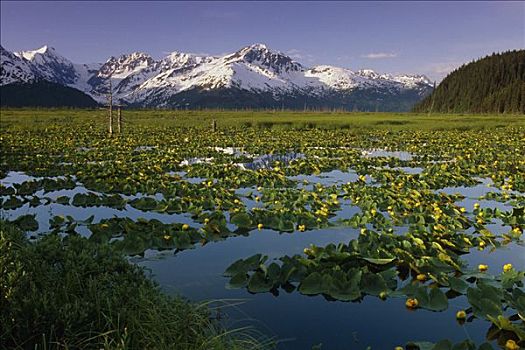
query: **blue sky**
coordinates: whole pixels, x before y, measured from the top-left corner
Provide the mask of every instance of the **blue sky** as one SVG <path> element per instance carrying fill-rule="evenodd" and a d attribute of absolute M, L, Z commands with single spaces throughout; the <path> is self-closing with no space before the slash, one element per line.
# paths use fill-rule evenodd
<path fill-rule="evenodd" d="M 420 73 L 439 80 L 451 70 L 462 64 L 494 52 L 525 47 L 525 2 L 312 2 L 126 2 L 122 1 L 110 2 L 29 2 L 1 1 L 1 45 L 12 51 L 35 49 L 45 44 L 52 46 L 61 54 L 77 63 L 104 62 L 108 57 L 136 51 L 145 51 L 157 59 L 172 51 L 213 54 L 232 52 L 252 43 L 265 43 L 271 48 L 288 54 L 305 65 L 328 64 L 355 69 L 368 68 L 387 73 Z"/>

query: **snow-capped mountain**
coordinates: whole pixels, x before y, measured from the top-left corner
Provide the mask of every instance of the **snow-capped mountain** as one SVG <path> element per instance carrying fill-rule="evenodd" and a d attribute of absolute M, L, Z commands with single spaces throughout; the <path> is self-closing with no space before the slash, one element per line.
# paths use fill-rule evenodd
<path fill-rule="evenodd" d="M 36 79 L 38 74 L 32 64 L 25 60 L 6 50 L 0 45 L 0 54 L 1 68 L 0 73 L 1 85 L 4 85 L 17 82 L 30 82 Z"/>
<path fill-rule="evenodd" d="M 384 110 L 383 105 L 395 105 L 395 98 L 400 98 L 399 108 L 405 108 L 408 100 L 416 102 L 432 90 L 431 82 L 422 75 L 400 75 L 380 74 L 370 70 L 354 70 L 326 65 L 306 67 L 281 52 L 271 50 L 263 44 L 254 44 L 227 55 L 216 57 L 173 52 L 158 61 L 145 53 L 137 52 L 109 58 L 104 64 L 75 64 L 58 54 L 53 48 L 45 46 L 37 50 L 14 53 L 1 49 L 2 61 L 1 85 L 17 82 L 31 82 L 37 80 L 46 80 L 81 90 L 100 102 L 104 102 L 111 82 L 114 100 L 130 105 L 154 107 L 263 107 L 293 107 L 308 104 L 317 107 L 329 107 L 356 108 L 356 103 L 366 109 L 374 108 Z M 367 100 L 365 104 L 357 102 Z"/>

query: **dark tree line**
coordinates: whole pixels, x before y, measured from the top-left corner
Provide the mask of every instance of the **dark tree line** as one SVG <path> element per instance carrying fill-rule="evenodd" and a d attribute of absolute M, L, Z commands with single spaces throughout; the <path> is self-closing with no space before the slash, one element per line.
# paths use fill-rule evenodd
<path fill-rule="evenodd" d="M 17 83 L 0 86 L 0 105 L 3 107 L 95 107 L 99 104 L 86 94 L 76 89 L 45 81 L 39 81 L 33 83 L 19 84 Z"/>
<path fill-rule="evenodd" d="M 441 82 L 434 92 L 414 107 L 415 112 L 430 112 L 455 113 L 459 112 L 476 113 L 525 113 L 525 50 L 513 50 L 488 56 L 479 60 L 464 65 L 452 72 Z"/>

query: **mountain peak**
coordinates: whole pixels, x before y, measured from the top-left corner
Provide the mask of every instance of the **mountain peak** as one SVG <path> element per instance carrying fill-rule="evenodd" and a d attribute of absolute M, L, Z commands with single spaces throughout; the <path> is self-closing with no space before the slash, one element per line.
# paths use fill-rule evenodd
<path fill-rule="evenodd" d="M 257 50 L 261 50 L 268 49 L 267 45 L 266 45 L 262 43 L 256 43 L 251 45 L 250 44 L 249 48 Z"/>
<path fill-rule="evenodd" d="M 33 52 L 37 53 L 44 54 L 50 50 L 53 50 L 54 52 L 54 49 L 49 47 L 46 45 L 42 46 L 42 47 L 38 49 L 33 51 Z"/>
<path fill-rule="evenodd" d="M 226 57 L 229 61 L 243 61 L 250 64 L 258 66 L 264 69 L 268 69 L 278 73 L 302 70 L 302 66 L 297 62 L 293 61 L 290 57 L 278 51 L 273 51 L 264 44 L 257 43 L 252 45 L 241 48 L 240 50 Z"/>
<path fill-rule="evenodd" d="M 19 57 L 23 58 L 30 61 L 34 61 L 36 56 L 58 56 L 54 48 L 47 45 L 43 45 L 43 46 L 35 50 L 22 51 L 15 54 Z"/>

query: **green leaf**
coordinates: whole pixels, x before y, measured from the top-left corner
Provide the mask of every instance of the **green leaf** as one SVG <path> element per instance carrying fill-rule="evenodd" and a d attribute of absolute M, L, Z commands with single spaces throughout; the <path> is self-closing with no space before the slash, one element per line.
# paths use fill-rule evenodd
<path fill-rule="evenodd" d="M 394 261 L 397 258 L 362 258 L 366 261 L 372 264 L 377 265 L 385 265 L 390 263 Z"/>
<path fill-rule="evenodd" d="M 243 273 L 242 272 L 238 274 L 233 276 L 230 280 L 227 286 L 228 289 L 237 289 L 246 287 L 248 283 L 248 275 L 245 273 Z"/>
<path fill-rule="evenodd" d="M 230 219 L 231 223 L 236 225 L 241 228 L 249 228 L 252 226 L 252 222 L 251 217 L 247 213 L 241 212 L 239 213 L 233 214 Z"/>
<path fill-rule="evenodd" d="M 303 294 L 308 295 L 313 295 L 323 293 L 326 291 L 329 286 L 329 283 L 331 279 L 329 276 L 323 277 L 319 272 L 313 272 L 306 277 L 301 283 L 299 287 L 299 291 Z"/>
<path fill-rule="evenodd" d="M 461 294 L 465 294 L 469 285 L 467 282 L 460 278 L 453 277 L 449 277 L 448 282 L 449 280 L 450 288 L 451 289 Z"/>
<path fill-rule="evenodd" d="M 359 286 L 360 281 L 362 272 L 357 269 L 351 269 L 347 275 L 341 271 L 337 271 L 331 276 L 330 281 L 328 292 L 329 295 L 336 299 L 344 301 L 351 301 L 357 299 L 361 296 L 361 292 Z"/>
<path fill-rule="evenodd" d="M 248 283 L 248 290 L 253 293 L 257 293 L 268 292 L 273 286 L 273 282 L 266 278 L 262 272 L 256 271 L 251 277 Z"/>
<path fill-rule="evenodd" d="M 385 292 L 389 289 L 384 279 L 380 274 L 367 273 L 362 275 L 361 282 L 361 287 L 362 291 L 368 294 L 378 296 L 381 292 Z"/>
<path fill-rule="evenodd" d="M 34 214 L 30 215 L 24 215 L 19 217 L 15 220 L 12 222 L 16 225 L 23 231 L 37 231 L 39 226 L 39 225 L 35 218 L 37 214 Z"/>
<path fill-rule="evenodd" d="M 426 304 L 421 306 L 432 311 L 443 311 L 447 309 L 448 307 L 448 300 L 445 294 L 438 288 L 431 288 L 428 297 L 428 301 Z"/>

